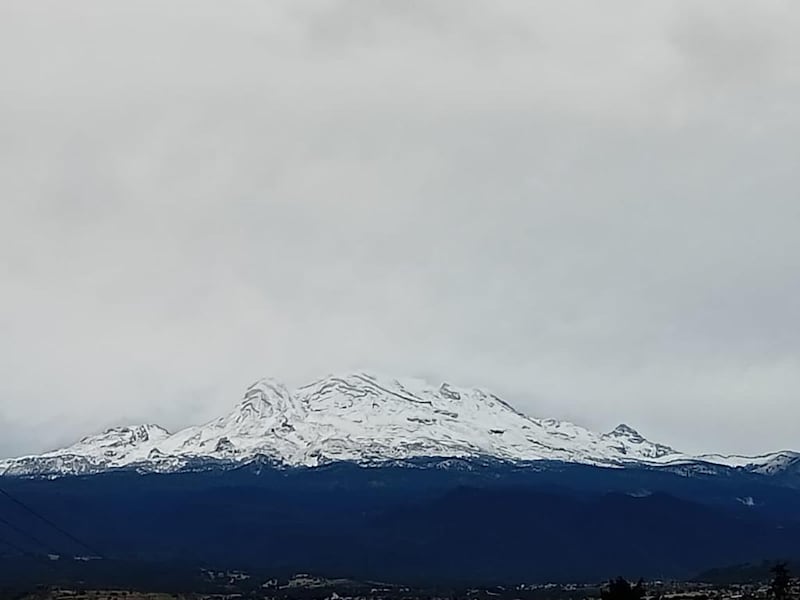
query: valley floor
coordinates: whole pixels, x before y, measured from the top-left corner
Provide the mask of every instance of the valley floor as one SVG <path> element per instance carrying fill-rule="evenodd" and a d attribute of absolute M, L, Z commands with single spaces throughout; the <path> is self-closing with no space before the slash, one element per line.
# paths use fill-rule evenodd
<path fill-rule="evenodd" d="M 217 592 L 184 592 L 180 593 L 146 592 L 118 589 L 104 589 L 90 590 L 73 587 L 43 588 L 31 593 L 23 593 L 8 597 L 17 600 L 266 600 L 432 600 L 436 599 L 449 600 L 463 599 L 488 600 L 588 600 L 599 598 L 601 589 L 598 585 L 573 584 L 559 585 L 548 584 L 501 586 L 482 588 L 413 587 L 341 580 L 328 580 L 304 576 L 298 576 L 280 583 L 272 579 L 259 587 L 244 579 L 226 582 Z M 644 600 L 764 600 L 770 597 L 767 583 L 733 584 L 719 585 L 704 583 L 678 582 L 651 582 L 646 584 L 647 594 Z"/>

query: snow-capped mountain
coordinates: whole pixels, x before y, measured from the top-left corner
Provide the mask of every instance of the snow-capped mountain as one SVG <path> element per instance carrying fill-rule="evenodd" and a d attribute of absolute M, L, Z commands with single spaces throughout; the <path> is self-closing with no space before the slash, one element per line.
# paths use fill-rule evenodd
<path fill-rule="evenodd" d="M 56 475 L 97 472 L 126 466 L 149 471 L 173 471 L 208 462 L 231 465 L 260 457 L 283 466 L 314 466 L 339 461 L 375 464 L 420 457 L 463 458 L 491 458 L 504 461 L 530 461 L 547 460 L 610 466 L 641 465 L 673 465 L 696 461 L 727 465 L 768 465 L 798 457 L 792 452 L 754 458 L 713 456 L 691 457 L 664 445 L 651 442 L 624 424 L 602 435 L 568 422 L 529 417 L 489 392 L 478 389 L 461 389 L 446 383 L 435 386 L 419 380 L 380 378 L 364 373 L 330 376 L 291 391 L 273 379 L 262 379 L 251 385 L 232 412 L 211 422 L 172 433 L 156 425 L 115 428 L 84 438 L 72 446 L 39 455 L 0 461 L 0 475 Z"/>

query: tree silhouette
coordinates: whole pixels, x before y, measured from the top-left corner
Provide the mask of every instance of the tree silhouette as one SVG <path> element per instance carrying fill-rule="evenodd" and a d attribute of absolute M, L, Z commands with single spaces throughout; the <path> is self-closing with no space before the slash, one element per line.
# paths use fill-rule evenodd
<path fill-rule="evenodd" d="M 786 600 L 788 596 L 789 585 L 791 581 L 791 576 L 786 562 L 778 562 L 772 567 L 771 572 L 773 574 L 773 578 L 770 587 L 772 595 L 776 600 Z"/>
<path fill-rule="evenodd" d="M 602 600 L 641 600 L 645 594 L 644 582 L 640 579 L 634 587 L 624 578 L 620 576 L 615 579 L 609 581 L 607 587 L 600 591 Z"/>

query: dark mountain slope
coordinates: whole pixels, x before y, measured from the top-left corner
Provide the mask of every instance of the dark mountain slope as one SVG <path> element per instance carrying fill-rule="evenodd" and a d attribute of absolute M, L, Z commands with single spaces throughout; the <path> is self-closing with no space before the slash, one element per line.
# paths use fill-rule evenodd
<path fill-rule="evenodd" d="M 796 490 L 773 487 L 754 475 L 684 477 L 662 471 L 610 469 L 554 464 L 536 469 L 484 464 L 462 469 L 392 467 L 364 468 L 344 463 L 323 468 L 286 470 L 256 464 L 232 471 L 147 475 L 120 472 L 103 475 L 46 480 L 4 479 L 5 489 L 106 555 L 118 559 L 173 560 L 286 572 L 300 571 L 401 580 L 505 581 L 514 580 L 597 580 L 622 572 L 631 576 L 686 577 L 710 566 L 755 561 L 767 556 L 800 556 L 799 502 Z M 86 554 L 77 545 L 0 499 L 0 514 L 35 532 L 38 538 L 63 553 Z M 748 506 L 736 499 L 744 495 L 760 499 Z"/>

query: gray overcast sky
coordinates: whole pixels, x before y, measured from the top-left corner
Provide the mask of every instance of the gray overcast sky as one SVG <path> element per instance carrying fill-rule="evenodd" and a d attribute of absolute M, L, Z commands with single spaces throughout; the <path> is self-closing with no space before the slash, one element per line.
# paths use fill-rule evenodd
<path fill-rule="evenodd" d="M 649 437 L 684 449 L 752 452 L 800 447 L 800 41 L 800 4 L 793 1 L 553 2 L 444 0 L 399 1 L 3 0 L 0 17 L 0 456 L 45 450 L 106 426 L 151 420 L 175 429 L 227 412 L 252 380 L 268 374 L 296 385 L 326 373 L 361 368 L 490 388 L 535 416 L 565 418 L 601 430 L 626 420 Z"/>

